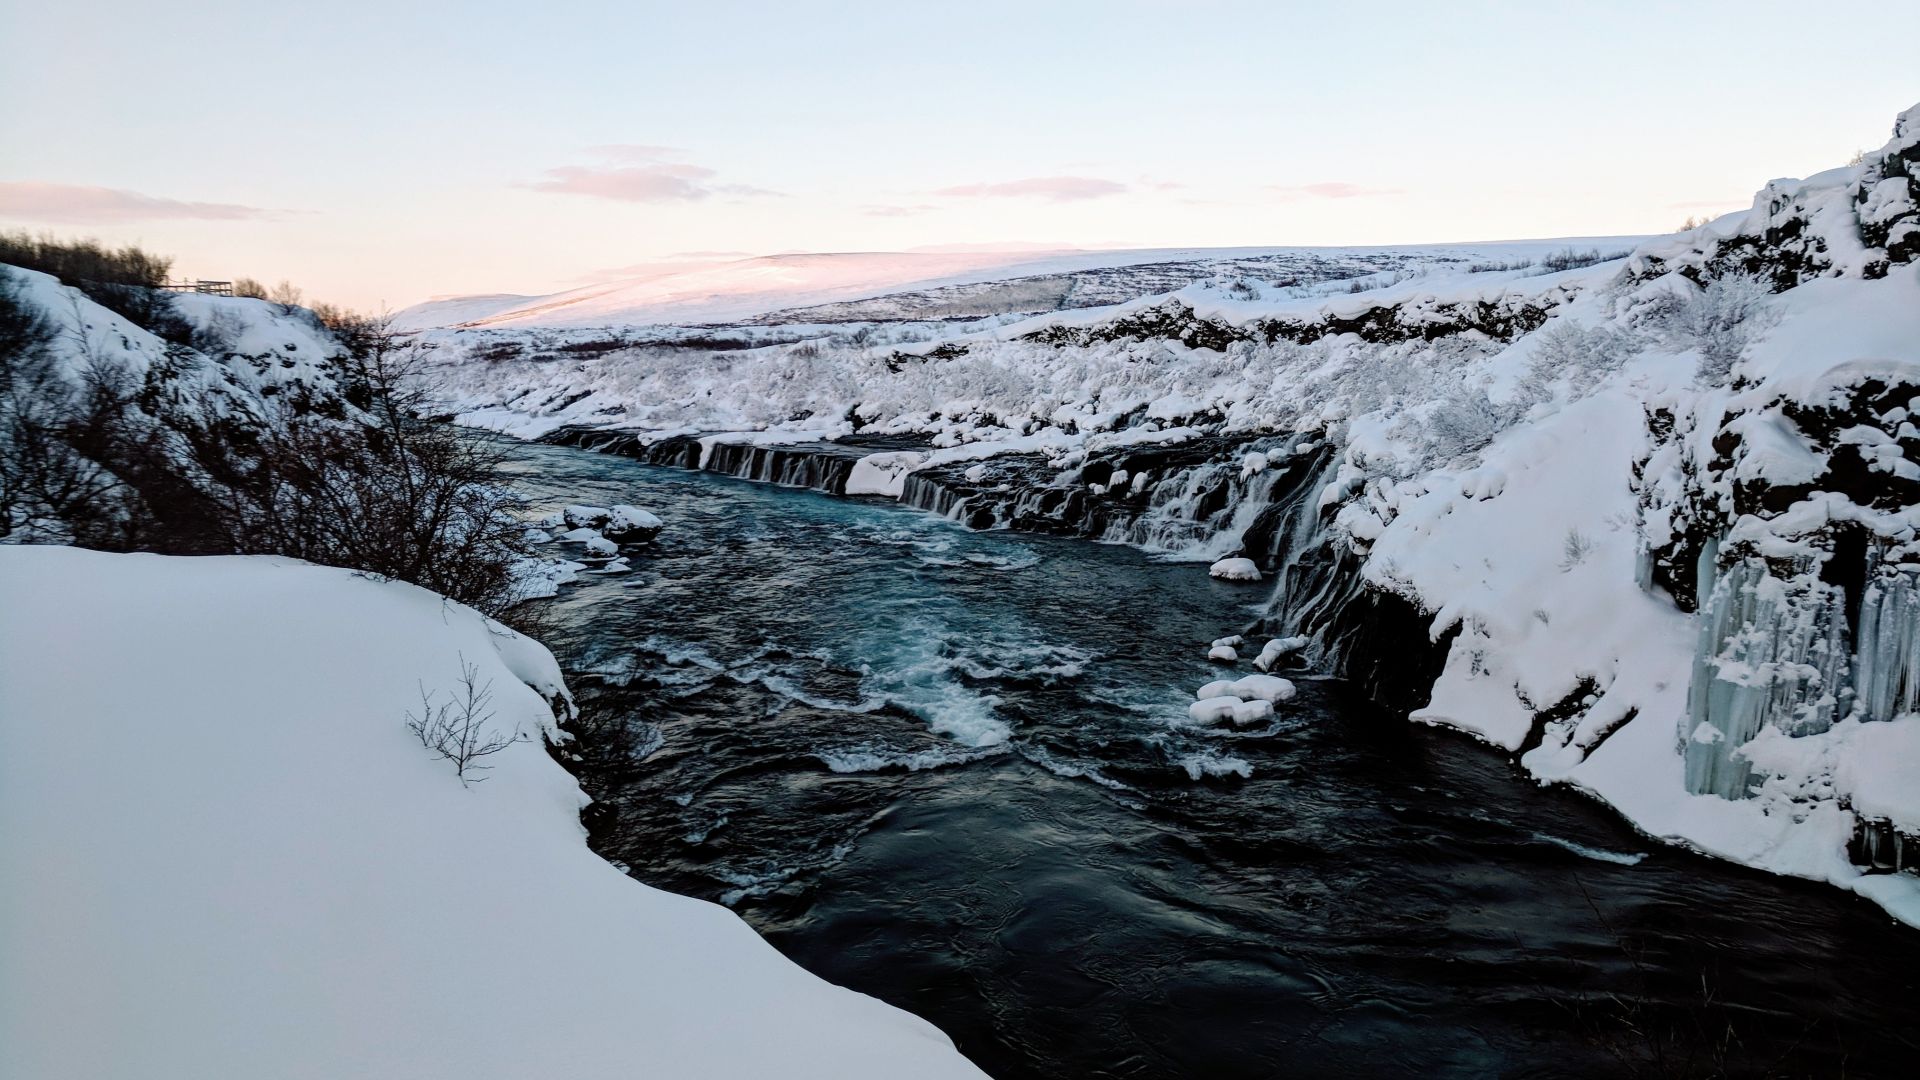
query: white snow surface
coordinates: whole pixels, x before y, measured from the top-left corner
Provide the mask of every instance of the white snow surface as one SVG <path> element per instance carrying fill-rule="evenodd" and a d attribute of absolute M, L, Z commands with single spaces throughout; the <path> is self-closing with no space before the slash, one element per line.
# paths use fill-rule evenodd
<path fill-rule="evenodd" d="M 558 668 L 546 649 L 432 593 L 285 559 L 110 555 L 56 547 L 0 547 L 0 957 L 0 1076 L 168 1079 L 376 1077 L 979 1077 L 932 1026 L 865 996 L 832 986 L 789 963 L 725 908 L 641 886 L 590 853 L 577 815 L 585 797 L 539 743 L 554 734 L 549 701 L 565 694 Z M 448 689 L 463 659 L 494 684 L 497 727 L 528 738 L 492 758 L 483 782 L 465 786 L 404 727 L 421 687 Z"/>

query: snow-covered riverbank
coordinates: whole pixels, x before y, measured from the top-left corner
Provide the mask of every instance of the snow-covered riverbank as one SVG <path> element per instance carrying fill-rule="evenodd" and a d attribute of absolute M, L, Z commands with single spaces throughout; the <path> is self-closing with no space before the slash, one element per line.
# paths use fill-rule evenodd
<path fill-rule="evenodd" d="M 0 1073 L 8 1076 L 247 1077 L 979 1076 L 935 1028 L 873 999 L 834 987 L 790 964 L 726 909 L 644 887 L 588 851 L 579 821 L 580 788 L 543 750 L 566 690 L 546 649 L 428 591 L 281 559 L 110 555 L 57 547 L 0 547 L 0 881 L 0 956 Z M 424 690 L 443 702 L 467 664 L 493 689 L 490 730 L 524 739 L 488 759 L 480 782 L 465 785 L 406 728 Z"/>

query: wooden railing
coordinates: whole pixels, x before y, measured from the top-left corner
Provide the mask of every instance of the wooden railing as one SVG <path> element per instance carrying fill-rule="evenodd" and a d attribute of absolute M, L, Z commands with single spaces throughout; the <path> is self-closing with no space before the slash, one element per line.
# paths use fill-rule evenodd
<path fill-rule="evenodd" d="M 164 284 L 163 288 L 178 292 L 187 292 L 230 297 L 234 295 L 231 281 L 199 280 Z"/>

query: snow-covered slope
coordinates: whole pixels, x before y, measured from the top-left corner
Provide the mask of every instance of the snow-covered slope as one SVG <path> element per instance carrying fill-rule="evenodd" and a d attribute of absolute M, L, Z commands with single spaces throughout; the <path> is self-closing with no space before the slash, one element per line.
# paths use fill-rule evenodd
<path fill-rule="evenodd" d="M 726 909 L 641 886 L 588 851 L 578 817 L 582 792 L 542 748 L 565 688 L 552 657 L 538 645 L 422 589 L 274 558 L 180 558 L 0 547 L 0 1017 L 0 1075 L 23 1078 L 390 1077 L 977 1077 L 933 1027 L 867 997 L 828 985 L 786 961 Z M 527 739 L 490 758 L 483 781 L 466 786 L 405 727 L 422 691 L 451 691 L 464 662 L 494 688 L 492 727 Z"/>
<path fill-rule="evenodd" d="M 1920 518 L 1920 108 L 1860 164 L 1767 184 L 1750 209 L 1591 266 L 1440 267 L 1352 292 L 1249 279 L 1200 281 L 1164 296 L 986 326 L 909 346 L 829 340 L 725 352 L 636 347 L 585 360 L 517 359 L 508 350 L 470 362 L 456 341 L 440 342 L 453 395 L 468 421 L 533 435 L 563 425 L 634 432 L 620 451 L 773 479 L 803 451 L 717 452 L 729 439 L 765 444 L 880 434 L 921 437 L 851 466 L 844 487 L 898 498 L 976 524 L 1077 531 L 1201 560 L 1246 554 L 1279 579 L 1262 630 L 1314 633 L 1325 657 L 1347 648 L 1328 635 L 1371 632 L 1342 610 L 1365 597 L 1398 597 L 1429 620 L 1439 674 L 1416 718 L 1467 730 L 1508 751 L 1534 776 L 1594 792 L 1651 834 L 1752 865 L 1851 887 L 1916 925 L 1920 918 Z M 696 449 L 674 434 L 705 431 Z"/>
<path fill-rule="evenodd" d="M 912 318 L 951 318 L 1011 311 L 1043 311 L 1121 301 L 1212 276 L 1254 274 L 1274 279 L 1350 278 L 1381 270 L 1406 271 L 1446 264 L 1468 265 L 1526 260 L 1571 247 L 1622 250 L 1638 238 L 1582 238 L 1395 248 L 1207 248 L 998 253 L 864 252 L 772 255 L 690 267 L 675 265 L 654 273 L 543 296 L 494 295 L 437 299 L 398 312 L 394 326 L 405 331 L 441 328 L 624 327 L 658 324 L 699 325 L 765 320 L 805 323 Z M 1004 289 L 977 288 L 1005 283 Z"/>

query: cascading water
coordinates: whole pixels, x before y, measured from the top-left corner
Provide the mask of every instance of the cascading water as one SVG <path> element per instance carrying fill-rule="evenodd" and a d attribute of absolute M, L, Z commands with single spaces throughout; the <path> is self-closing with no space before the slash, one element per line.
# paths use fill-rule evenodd
<path fill-rule="evenodd" d="M 711 472 L 754 481 L 844 495 L 851 472 L 859 459 L 875 452 L 922 447 L 925 443 L 919 439 L 853 436 L 841 441 L 776 444 L 731 441 L 722 435 L 671 435 L 654 439 L 633 433 L 570 427 L 556 430 L 539 441 L 638 459 L 653 464 Z"/>

